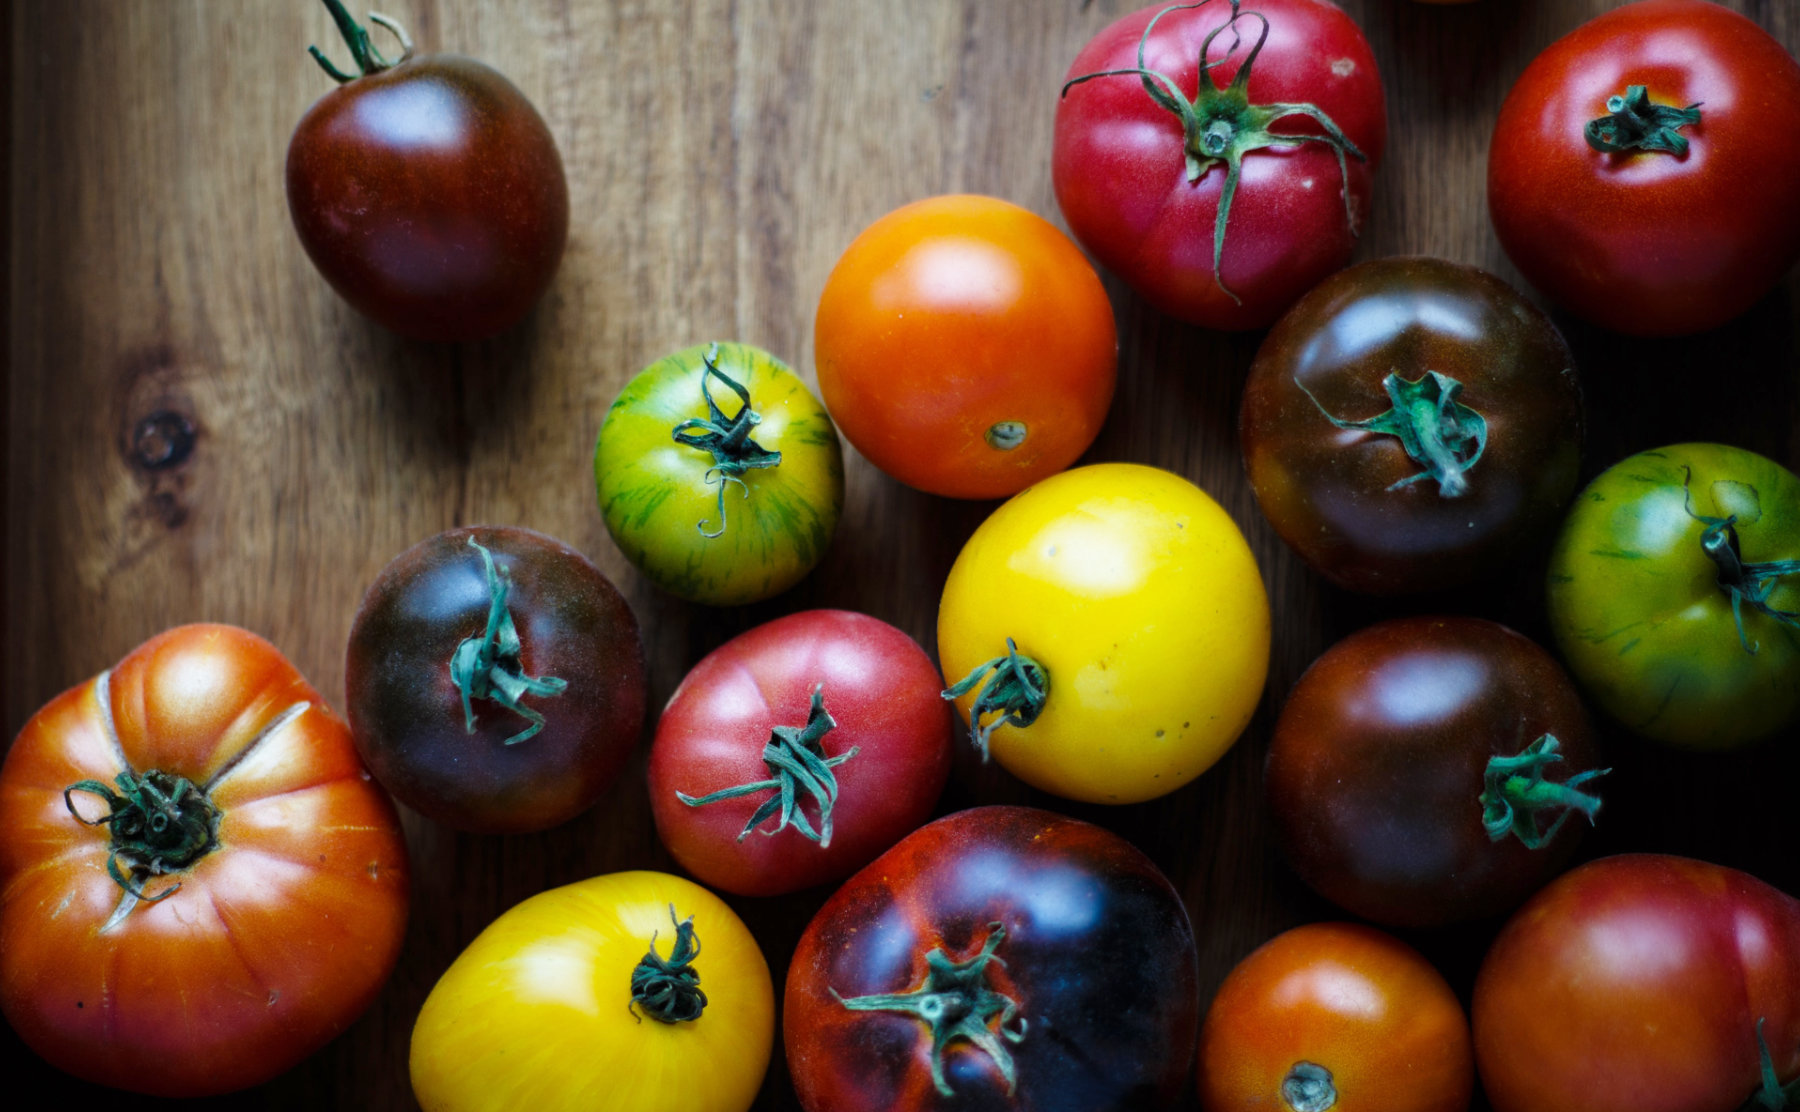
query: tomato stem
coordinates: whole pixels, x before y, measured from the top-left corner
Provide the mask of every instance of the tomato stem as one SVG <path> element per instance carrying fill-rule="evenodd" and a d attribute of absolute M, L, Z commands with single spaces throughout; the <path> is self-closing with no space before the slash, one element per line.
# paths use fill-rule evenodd
<path fill-rule="evenodd" d="M 1428 370 L 1416 380 L 1406 380 L 1391 372 L 1381 381 L 1392 408 L 1375 417 L 1359 421 L 1344 420 L 1332 415 L 1297 377 L 1294 382 L 1327 420 L 1340 429 L 1365 431 L 1397 437 L 1407 455 L 1425 470 L 1389 485 L 1390 492 L 1428 478 L 1436 481 L 1440 497 L 1457 498 L 1468 492 L 1468 475 L 1485 450 L 1488 426 L 1483 415 L 1458 401 L 1462 383 L 1438 372 Z"/>
<path fill-rule="evenodd" d="M 1564 760 L 1559 739 L 1548 732 L 1529 744 L 1520 754 L 1510 757 L 1497 755 L 1491 758 L 1484 773 L 1485 787 L 1478 800 L 1483 809 L 1483 825 L 1491 841 L 1498 842 L 1513 833 L 1528 849 L 1537 850 L 1551 842 L 1572 814 L 1582 813 L 1592 826 L 1603 803 L 1599 797 L 1578 790 L 1579 786 L 1609 773 L 1610 769 L 1588 770 L 1559 783 L 1544 779 L 1546 767 Z M 1547 828 L 1542 823 L 1552 812 L 1559 812 Z"/>
<path fill-rule="evenodd" d="M 679 443 L 711 453 L 715 463 L 705 474 L 705 483 L 719 486 L 717 509 L 719 523 L 717 531 L 707 532 L 704 520 L 696 524 L 700 533 L 710 539 L 722 535 L 726 527 L 724 495 L 728 484 L 736 483 L 749 498 L 749 489 L 742 476 L 747 470 L 776 467 L 781 462 L 781 453 L 768 451 L 750 439 L 750 432 L 762 419 L 753 409 L 747 388 L 723 372 L 718 365 L 720 345 L 715 341 L 703 357 L 701 392 L 709 413 L 708 419 L 686 419 L 672 430 L 673 439 Z M 709 377 L 716 377 L 739 397 L 742 406 L 734 417 L 727 419 L 711 395 Z"/>
<path fill-rule="evenodd" d="M 1696 513 L 1691 504 L 1691 468 L 1684 468 L 1684 508 L 1691 517 L 1707 526 L 1701 537 L 1701 549 L 1716 564 L 1718 585 L 1729 595 L 1740 644 L 1752 656 L 1759 651 L 1759 643 L 1750 642 L 1744 623 L 1743 609 L 1746 605 L 1790 629 L 1800 630 L 1800 611 L 1779 610 L 1769 600 L 1769 596 L 1782 579 L 1800 573 L 1800 559 L 1757 562 L 1744 562 L 1736 527 L 1739 517 L 1736 512 L 1721 519 Z M 1753 503 L 1756 499 L 1755 489 L 1739 484 Z"/>
<path fill-rule="evenodd" d="M 154 903 L 174 894 L 181 886 L 179 882 L 152 896 L 143 889 L 146 880 L 190 867 L 217 846 L 217 830 L 221 813 L 204 791 L 185 778 L 153 769 L 138 776 L 128 769 L 115 777 L 118 793 L 100 780 L 88 779 L 77 782 L 64 790 L 65 806 L 77 821 L 89 826 L 108 825 L 111 837 L 108 874 L 133 900 Z M 99 796 L 107 802 L 108 813 L 94 820 L 83 817 L 71 797 L 77 792 Z"/>
<path fill-rule="evenodd" d="M 1358 232 L 1356 217 L 1348 187 L 1347 156 L 1368 160 L 1329 115 L 1312 103 L 1251 104 L 1246 90 L 1252 68 L 1270 33 L 1270 21 L 1259 12 L 1239 12 L 1240 0 L 1231 0 L 1231 17 L 1204 37 L 1199 54 L 1196 97 L 1190 102 L 1172 77 L 1147 67 L 1146 48 L 1156 24 L 1170 12 L 1202 7 L 1208 0 L 1172 5 L 1153 16 L 1140 38 L 1136 67 L 1091 73 L 1072 78 L 1062 88 L 1063 97 L 1075 86 L 1101 77 L 1138 76 L 1148 96 L 1183 122 L 1186 177 L 1191 184 L 1200 181 L 1211 167 L 1223 164 L 1226 170 L 1215 219 L 1213 257 L 1215 284 L 1237 305 L 1243 302 L 1222 280 L 1222 258 L 1231 207 L 1241 175 L 1243 157 L 1250 152 L 1271 147 L 1299 147 L 1309 142 L 1330 146 L 1338 162 L 1348 229 L 1354 237 Z M 1229 28 L 1234 36 L 1227 58 L 1243 43 L 1237 24 L 1240 16 L 1252 16 L 1261 24 L 1260 33 L 1229 85 L 1221 90 L 1210 72 L 1225 60 L 1207 60 L 1214 39 Z M 1326 133 L 1322 135 L 1274 131 L 1275 123 L 1291 116 L 1305 116 L 1316 121 Z"/>
<path fill-rule="evenodd" d="M 666 960 L 656 952 L 657 933 L 652 933 L 647 954 L 633 969 L 631 977 L 631 1000 L 627 1008 L 636 1017 L 639 1006 L 654 1020 L 668 1025 L 696 1020 L 702 1015 L 708 1001 L 706 995 L 699 987 L 700 976 L 691 964 L 701 951 L 691 914 L 686 920 L 679 920 L 673 904 L 669 908 L 670 917 L 676 928 L 676 939 L 670 955 Z"/>
<path fill-rule="evenodd" d="M 1284 1078 L 1281 1087 L 1282 1099 L 1293 1112 L 1324 1112 L 1336 1104 L 1338 1096 L 1331 1072 L 1323 1066 L 1304 1060 L 1295 1063 Z"/>
<path fill-rule="evenodd" d="M 409 59 L 413 52 L 413 42 L 398 21 L 372 11 L 367 18 L 391 32 L 402 46 L 403 52 L 398 62 L 388 62 L 375 47 L 367 30 L 356 22 L 339 0 L 323 0 L 350 50 L 360 75 L 347 74 L 337 69 L 316 45 L 310 45 L 307 50 L 324 71 L 340 84 L 351 82 L 358 76 L 370 76 Z"/>
<path fill-rule="evenodd" d="M 1638 151 L 1662 151 L 1681 157 L 1687 153 L 1689 142 L 1678 129 L 1701 122 L 1700 101 L 1683 109 L 1650 101 L 1645 85 L 1630 85 L 1623 94 L 1610 97 L 1606 103 L 1607 115 L 1588 121 L 1584 129 L 1584 138 L 1593 149 L 1606 153 L 1624 153 Z"/>
<path fill-rule="evenodd" d="M 969 711 L 970 739 L 980 753 L 984 763 L 990 758 L 989 738 L 1002 723 L 1021 728 L 1030 726 L 1041 714 L 1048 697 L 1049 679 L 1047 671 L 1031 657 L 1019 653 L 1013 638 L 1006 638 L 1006 655 L 993 658 L 979 665 L 962 679 L 940 694 L 946 701 L 960 698 L 986 679 Z M 999 715 L 983 724 L 981 718 L 991 714 Z"/>
<path fill-rule="evenodd" d="M 761 756 L 773 777 L 724 789 L 697 798 L 678 791 L 675 796 L 683 803 L 693 808 L 762 791 L 777 791 L 756 810 L 736 839 L 740 843 L 760 824 L 779 813 L 779 822 L 764 835 L 772 836 L 790 826 L 822 848 L 830 846 L 833 830 L 833 814 L 840 790 L 834 769 L 860 753 L 857 746 L 832 759 L 824 759 L 822 740 L 837 724 L 824 707 L 821 684 L 813 690 L 808 718 L 804 727 L 775 726 Z M 802 790 L 814 800 L 820 816 L 816 832 L 799 805 Z"/>
<path fill-rule="evenodd" d="M 1781 1112 L 1800 1107 L 1800 1076 L 1783 1086 L 1777 1075 L 1772 1057 L 1763 1033 L 1765 1018 L 1759 1017 L 1756 1024 L 1756 1039 L 1759 1052 L 1761 1085 L 1739 1112 Z"/>
<path fill-rule="evenodd" d="M 868 995 L 846 999 L 828 987 L 831 996 L 848 1010 L 901 1012 L 918 1016 L 930 1026 L 933 1044 L 930 1059 L 932 1079 L 937 1092 L 944 1097 L 955 1096 L 944 1075 L 943 1060 L 949 1044 L 958 1037 L 973 1043 L 993 1060 L 1006 1082 L 1009 1096 L 1016 1091 L 1016 1073 L 1012 1056 L 1005 1043 L 1019 1044 L 1026 1035 L 1027 1023 L 1016 1001 L 988 986 L 990 966 L 1006 966 L 994 953 L 1007 937 L 1004 925 L 994 921 L 979 953 L 964 961 L 953 961 L 942 948 L 935 948 L 926 954 L 927 971 L 923 985 L 906 993 Z M 1007 1026 L 1017 1018 L 1016 1028 Z"/>
<path fill-rule="evenodd" d="M 531 726 L 504 741 L 508 746 L 526 741 L 542 730 L 547 721 L 539 711 L 518 702 L 525 695 L 552 696 L 562 694 L 569 685 L 560 678 L 526 676 L 522 666 L 522 644 L 507 604 L 511 585 L 510 570 L 496 567 L 492 554 L 471 535 L 467 543 L 481 552 L 490 596 L 490 607 L 483 636 L 467 638 L 458 644 L 450 663 L 451 680 L 462 696 L 466 732 L 474 733 L 476 722 L 471 699 L 490 699 L 530 722 Z"/>

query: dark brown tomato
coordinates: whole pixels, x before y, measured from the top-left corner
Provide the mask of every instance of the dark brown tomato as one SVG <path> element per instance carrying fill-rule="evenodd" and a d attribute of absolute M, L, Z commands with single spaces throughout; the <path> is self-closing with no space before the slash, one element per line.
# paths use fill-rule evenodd
<path fill-rule="evenodd" d="M 1572 498 L 1578 478 L 1582 425 L 1581 398 L 1571 353 L 1548 318 L 1503 281 L 1480 270 L 1433 258 L 1390 258 L 1364 263 L 1329 278 L 1300 300 L 1276 325 L 1258 351 L 1246 386 L 1239 427 L 1247 469 L 1261 509 L 1279 534 L 1311 567 L 1344 589 L 1376 594 L 1398 594 L 1450 588 L 1491 574 L 1510 556 L 1548 533 Z"/>
<path fill-rule="evenodd" d="M 589 807 L 617 776 L 640 736 L 646 701 L 645 669 L 636 621 L 624 599 L 591 561 L 553 538 L 521 528 L 479 526 L 450 530 L 419 543 L 390 562 L 369 589 L 353 623 L 345 664 L 348 714 L 356 746 L 372 773 L 400 801 L 447 826 L 484 833 L 522 833 L 558 825 Z"/>
<path fill-rule="evenodd" d="M 401 334 L 424 340 L 475 340 L 495 335 L 520 321 L 550 284 L 564 250 L 568 223 L 568 196 L 562 164 L 549 129 L 527 98 L 504 76 L 478 61 L 454 55 L 414 57 L 409 55 L 387 69 L 372 61 L 369 71 L 320 98 L 301 120 L 289 145 L 285 176 L 290 211 L 302 245 L 322 275 L 357 310 Z M 359 66 L 370 56 L 356 49 Z"/>
<path fill-rule="evenodd" d="M 1508 910 L 1564 867 L 1597 806 L 1597 755 L 1588 717 L 1569 678 L 1549 654 L 1526 637 L 1485 619 L 1426 616 L 1382 622 L 1339 642 L 1316 661 L 1293 688 L 1279 718 L 1267 758 L 1266 789 L 1281 841 L 1297 873 L 1320 894 L 1357 915 L 1392 926 L 1420 927 L 1476 919 Z"/>
<path fill-rule="evenodd" d="M 1151 861 L 1123 839 L 1099 827 L 1040 810 L 994 806 L 958 812 L 918 829 L 845 883 L 808 926 L 790 966 L 784 1004 L 784 1041 L 796 1090 L 806 1112 L 1052 1110 L 1074 1112 L 1159 1108 L 1178 1102 L 1186 1086 L 1198 1026 L 1197 961 L 1192 928 L 1180 897 Z M 942 1049 L 934 1055 L 934 1022 Z"/>

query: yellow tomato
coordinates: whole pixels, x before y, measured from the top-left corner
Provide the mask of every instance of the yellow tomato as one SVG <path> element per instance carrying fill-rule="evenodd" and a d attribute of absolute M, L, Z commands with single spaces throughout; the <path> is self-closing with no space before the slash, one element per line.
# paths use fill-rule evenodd
<path fill-rule="evenodd" d="M 752 1105 L 766 1071 L 773 1037 L 773 994 L 767 962 L 747 928 L 721 899 L 689 880 L 653 872 L 628 872 L 601 876 L 539 894 L 517 905 L 490 924 L 451 965 L 425 1002 L 413 1031 L 410 1065 L 414 1093 L 426 1112 L 563 1112 L 742 1112 Z M 698 1018 L 667 1023 L 653 1018 L 654 1005 L 633 1001 L 633 972 L 651 951 L 668 964 L 688 932 L 677 924 L 691 916 L 691 939 L 699 948 L 689 965 L 706 1000 Z"/>
<path fill-rule="evenodd" d="M 1268 600 L 1257 566 L 1236 524 L 1212 498 L 1180 476 L 1142 465 L 1114 463 L 1084 467 L 1048 478 L 1005 503 L 972 535 L 949 574 L 938 619 L 939 653 L 945 676 L 955 683 L 985 664 L 1008 660 L 1008 639 L 1029 663 L 1027 687 L 1041 679 L 1046 690 L 1034 721 L 1030 712 L 980 711 L 978 726 L 999 722 L 986 741 L 1000 764 L 1029 784 L 1065 797 L 1089 802 L 1128 803 L 1151 799 L 1180 787 L 1212 765 L 1240 735 L 1259 701 L 1267 670 L 1270 633 Z M 958 707 L 970 716 L 982 691 L 1006 679 L 1009 665 L 999 664 L 958 696 Z"/>

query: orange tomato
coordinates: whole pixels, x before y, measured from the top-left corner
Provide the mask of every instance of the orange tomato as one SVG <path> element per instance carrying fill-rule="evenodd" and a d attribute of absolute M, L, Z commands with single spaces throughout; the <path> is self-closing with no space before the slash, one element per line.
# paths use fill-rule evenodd
<path fill-rule="evenodd" d="M 1322 923 L 1295 928 L 1267 942 L 1231 971 L 1214 999 L 1201 1033 L 1199 1059 L 1200 1099 L 1206 1112 L 1320 1112 L 1464 1112 L 1472 1098 L 1473 1054 L 1469 1024 L 1459 1002 L 1441 975 L 1415 950 L 1382 931 L 1349 923 Z"/>
<path fill-rule="evenodd" d="M 1074 243 L 1044 219 L 1016 205 L 989 197 L 960 195 L 931 198 L 902 207 L 873 223 L 849 246 L 827 280 L 815 323 L 815 355 L 821 394 L 840 431 L 877 467 L 910 486 L 935 494 L 964 498 L 1002 498 L 1072 464 L 1097 435 L 1110 403 L 1116 378 L 1117 342 L 1112 308 L 1096 273 Z"/>

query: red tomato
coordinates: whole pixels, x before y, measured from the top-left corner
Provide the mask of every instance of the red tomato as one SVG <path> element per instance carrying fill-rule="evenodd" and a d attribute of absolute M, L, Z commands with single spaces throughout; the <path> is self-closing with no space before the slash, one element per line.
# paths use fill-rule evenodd
<path fill-rule="evenodd" d="M 1190 6 L 1158 4 L 1126 16 L 1097 35 L 1074 60 L 1056 116 L 1052 170 L 1056 195 L 1072 232 L 1086 249 L 1159 310 L 1210 328 L 1247 329 L 1267 326 L 1304 292 L 1349 261 L 1359 227 L 1369 212 L 1372 175 L 1385 149 L 1385 98 L 1373 54 L 1354 21 L 1325 0 L 1258 0 L 1251 8 L 1221 2 Z M 1202 59 L 1210 81 L 1201 86 Z"/>
<path fill-rule="evenodd" d="M 452 55 L 412 57 L 412 45 L 393 21 L 372 16 L 400 38 L 405 54 L 391 65 L 372 49 L 367 31 L 353 21 L 338 0 L 325 0 L 351 48 L 361 77 L 338 73 L 315 48 L 315 55 L 342 87 L 323 96 L 302 118 L 290 142 L 286 166 L 286 197 L 299 240 L 322 275 L 354 308 L 398 333 L 425 340 L 474 340 L 494 335 L 518 323 L 549 285 L 565 248 L 569 203 L 562 165 L 551 133 L 526 97 L 505 77 L 478 61 Z"/>
<path fill-rule="evenodd" d="M 947 779 L 951 757 L 951 719 L 938 671 L 924 651 L 905 633 L 873 617 L 845 611 L 815 610 L 786 616 L 743 633 L 702 659 L 678 686 L 658 724 L 649 767 L 650 792 L 658 833 L 680 865 L 710 886 L 742 895 L 774 895 L 844 878 L 925 821 Z"/>
<path fill-rule="evenodd" d="M 155 1095 L 189 1097 L 232 1091 L 267 1081 L 319 1048 L 365 1010 L 393 968 L 403 935 L 408 893 L 406 850 L 394 807 L 360 765 L 346 726 L 270 643 L 229 626 L 189 625 L 152 638 L 109 671 L 53 699 L 25 725 L 0 770 L 0 1008 L 25 1042 L 59 1068 L 103 1084 Z"/>
<path fill-rule="evenodd" d="M 1773 1093 L 1773 1101 L 1755 1108 L 1788 1109 L 1800 1091 L 1800 902 L 1736 870 L 1677 857 L 1630 855 L 1602 859 L 1566 874 L 1544 889 L 1509 921 L 1491 948 L 1477 980 L 1472 1008 L 1477 1059 L 1485 1090 L 1496 1112 L 1731 1112 L 1748 1106 L 1753 1093 Z M 1785 1104 L 1778 1089 L 1784 1084 L 1794 1090 Z"/>
<path fill-rule="evenodd" d="M 981 196 L 945 196 L 917 202 L 891 212 L 860 233 L 833 268 L 821 296 L 815 328 L 815 354 L 821 394 L 840 430 L 871 463 L 904 483 L 934 494 L 963 498 L 1002 498 L 1072 464 L 1096 437 L 1110 405 L 1116 375 L 1117 341 L 1111 305 L 1093 268 L 1070 240 L 1043 218 L 1008 202 Z"/>
<path fill-rule="evenodd" d="M 1712 328 L 1742 313 L 1772 288 L 1800 254 L 1800 145 L 1771 137 L 1800 135 L 1800 66 L 1776 40 L 1742 15 L 1705 0 L 1643 0 L 1605 13 L 1552 44 L 1527 67 L 1502 105 L 1489 151 L 1488 205 L 1502 245 L 1524 276 L 1553 300 L 1603 327 L 1640 335 L 1684 334 Z"/>
<path fill-rule="evenodd" d="M 1347 923 L 1320 923 L 1295 928 L 1266 943 L 1232 969 L 1213 1000 L 1200 1035 L 1199 1084 L 1202 1107 L 1211 1112 L 1459 1112 L 1469 1107 L 1475 1071 L 1469 1026 L 1460 1003 L 1442 976 L 1415 950 L 1382 931 Z"/>

